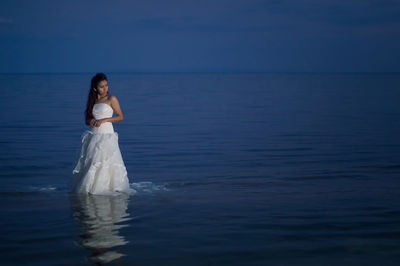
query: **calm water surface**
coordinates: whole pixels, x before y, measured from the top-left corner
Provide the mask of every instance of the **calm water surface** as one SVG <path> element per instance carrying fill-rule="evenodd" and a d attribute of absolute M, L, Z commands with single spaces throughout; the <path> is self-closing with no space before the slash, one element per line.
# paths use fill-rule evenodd
<path fill-rule="evenodd" d="M 132 186 L 138 193 L 129 197 L 75 196 L 67 192 L 80 142 L 80 137 L 84 130 L 83 115 L 91 74 L 29 75 L 0 75 L 1 96 L 0 167 L 0 247 L 3 265 L 79 265 L 96 264 L 147 265 L 400 265 L 400 107 L 400 74 L 109 74 L 110 92 L 118 97 L 126 120 L 114 125 Z"/>

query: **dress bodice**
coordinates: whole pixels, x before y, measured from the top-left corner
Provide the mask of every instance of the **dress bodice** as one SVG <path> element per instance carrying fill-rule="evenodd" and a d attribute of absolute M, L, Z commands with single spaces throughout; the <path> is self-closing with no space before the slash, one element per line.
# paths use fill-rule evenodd
<path fill-rule="evenodd" d="M 110 105 L 109 105 L 105 103 L 96 103 L 93 107 L 92 113 L 95 119 L 98 120 L 106 118 L 112 117 L 113 113 L 113 110 Z M 112 133 L 114 132 L 113 127 L 111 122 L 105 122 L 99 127 L 92 127 L 92 132 L 97 133 Z"/>
<path fill-rule="evenodd" d="M 113 113 L 113 110 L 110 105 L 109 105 L 105 103 L 96 103 L 93 107 L 92 113 L 95 119 L 98 120 L 106 118 L 112 117 Z"/>

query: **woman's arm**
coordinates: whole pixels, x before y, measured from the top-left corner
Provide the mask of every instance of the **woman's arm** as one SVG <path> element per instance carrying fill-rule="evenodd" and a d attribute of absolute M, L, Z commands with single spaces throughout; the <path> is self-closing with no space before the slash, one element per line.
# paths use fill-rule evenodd
<path fill-rule="evenodd" d="M 107 122 L 115 122 L 122 121 L 123 119 L 123 114 L 118 101 L 116 97 L 115 96 L 111 96 L 110 104 L 113 109 L 115 113 L 115 116 L 113 117 L 97 120 L 96 121 L 94 124 L 94 126 L 99 127 L 102 123 Z"/>

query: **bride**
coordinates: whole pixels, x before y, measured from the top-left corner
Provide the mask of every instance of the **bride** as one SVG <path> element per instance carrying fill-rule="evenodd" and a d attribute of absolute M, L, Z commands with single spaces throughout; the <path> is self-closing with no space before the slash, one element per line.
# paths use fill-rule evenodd
<path fill-rule="evenodd" d="M 85 117 L 86 124 L 92 126 L 91 130 L 85 131 L 82 136 L 82 140 L 79 158 L 73 172 L 75 179 L 72 185 L 72 191 L 78 193 L 100 194 L 101 195 L 117 194 L 121 192 L 130 194 L 135 191 L 130 188 L 125 165 L 122 158 L 118 143 L 118 134 L 114 132 L 112 122 L 117 122 L 123 120 L 123 115 L 118 101 L 116 97 L 108 93 L 108 83 L 106 75 L 102 73 L 97 73 L 92 79 L 86 106 Z M 116 115 L 113 117 L 114 111 Z"/>

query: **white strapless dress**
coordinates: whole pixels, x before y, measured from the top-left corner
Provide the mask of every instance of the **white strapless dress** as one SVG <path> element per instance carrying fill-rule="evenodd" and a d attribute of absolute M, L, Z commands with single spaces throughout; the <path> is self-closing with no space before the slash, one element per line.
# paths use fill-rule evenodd
<path fill-rule="evenodd" d="M 72 184 L 72 192 L 81 193 L 87 193 L 101 195 L 105 195 L 116 194 L 121 192 L 130 194 L 134 192 L 130 187 L 126 169 L 118 144 L 118 134 L 114 131 L 112 123 L 106 122 L 99 127 L 92 127 L 92 129 L 84 132 L 82 136 L 82 140 L 79 158 L 73 172 L 75 179 Z M 94 105 L 93 110 L 94 119 L 100 119 L 112 117 L 113 113 L 113 109 L 107 103 L 99 103 Z"/>

